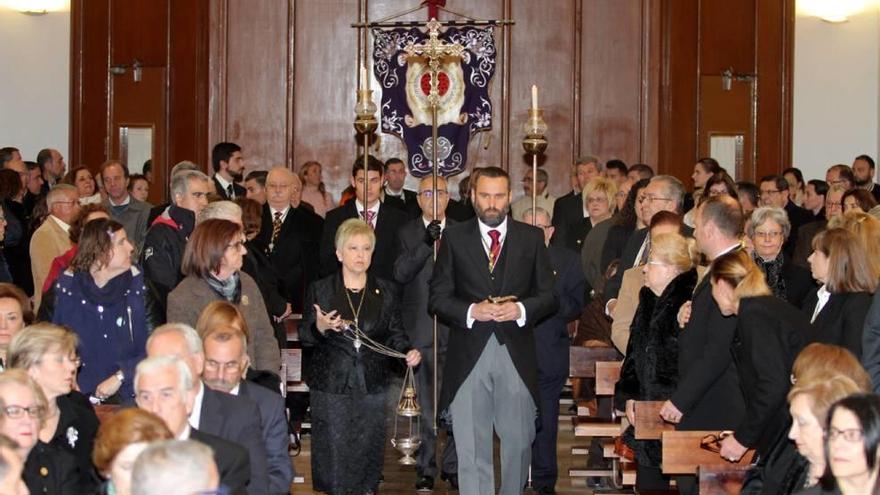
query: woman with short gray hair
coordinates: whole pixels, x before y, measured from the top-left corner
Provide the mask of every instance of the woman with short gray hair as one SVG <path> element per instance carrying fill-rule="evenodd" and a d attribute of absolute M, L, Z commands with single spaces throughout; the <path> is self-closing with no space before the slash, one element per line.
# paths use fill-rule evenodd
<path fill-rule="evenodd" d="M 746 227 L 746 233 L 753 246 L 752 256 L 755 262 L 765 274 L 765 279 L 776 297 L 787 301 L 795 306 L 800 307 L 806 297 L 815 286 L 809 270 L 791 262 L 783 253 L 783 245 L 791 230 L 791 225 L 785 210 L 775 207 L 761 207 L 754 210 Z"/>

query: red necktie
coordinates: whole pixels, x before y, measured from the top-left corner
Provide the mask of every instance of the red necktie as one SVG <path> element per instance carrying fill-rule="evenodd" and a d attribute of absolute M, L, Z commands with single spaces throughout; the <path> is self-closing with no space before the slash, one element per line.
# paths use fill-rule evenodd
<path fill-rule="evenodd" d="M 500 238 L 500 231 L 492 229 L 488 231 L 488 235 L 490 236 L 491 240 L 490 251 L 489 255 L 490 261 L 490 272 L 494 269 L 495 264 L 497 261 L 500 254 L 501 247 Z"/>

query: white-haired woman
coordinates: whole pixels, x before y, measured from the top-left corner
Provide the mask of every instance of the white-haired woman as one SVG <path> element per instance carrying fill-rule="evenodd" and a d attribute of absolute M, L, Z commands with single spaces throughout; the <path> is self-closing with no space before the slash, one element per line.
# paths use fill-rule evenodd
<path fill-rule="evenodd" d="M 783 245 L 791 230 L 791 225 L 785 210 L 775 207 L 761 207 L 754 210 L 746 227 L 746 232 L 753 246 L 752 258 L 764 273 L 768 285 L 773 292 L 774 296 L 789 302 L 796 307 L 800 307 L 807 296 L 816 287 L 809 270 L 793 263 L 783 252 Z"/>

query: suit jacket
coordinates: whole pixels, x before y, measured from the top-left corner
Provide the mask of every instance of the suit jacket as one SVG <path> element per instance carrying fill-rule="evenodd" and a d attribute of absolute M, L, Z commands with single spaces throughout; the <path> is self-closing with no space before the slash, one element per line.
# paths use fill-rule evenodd
<path fill-rule="evenodd" d="M 430 349 L 433 345 L 433 315 L 428 311 L 429 285 L 434 266 L 433 249 L 424 242 L 425 226 L 423 219 L 419 217 L 408 222 L 401 227 L 398 236 L 398 255 L 393 267 L 394 280 L 402 286 L 401 309 L 404 329 L 412 345 L 420 349 Z M 448 339 L 448 327 L 438 320 L 438 349 L 445 349 Z M 446 219 L 446 228 L 457 223 L 453 220 Z"/>
<path fill-rule="evenodd" d="M 129 197 L 129 203 L 125 209 L 118 213 L 114 209 L 107 198 L 102 203 L 110 213 L 112 218 L 122 224 L 130 241 L 135 248 L 136 257 L 142 249 L 148 227 L 147 219 L 149 217 L 152 206 L 148 203 L 139 201 L 133 197 Z"/>
<path fill-rule="evenodd" d="M 880 290 L 874 292 L 871 304 L 865 319 L 862 337 L 862 354 L 861 361 L 863 366 L 869 374 L 874 385 L 874 393 L 880 392 Z"/>
<path fill-rule="evenodd" d="M 394 196 L 386 193 L 384 196 L 384 203 L 388 205 L 397 208 L 403 212 L 408 219 L 416 218 L 421 216 L 421 209 L 418 203 L 418 194 L 414 191 L 403 189 L 401 196 Z"/>
<path fill-rule="evenodd" d="M 536 354 L 539 374 L 543 376 L 556 376 L 567 377 L 569 372 L 569 353 L 570 341 L 567 324 L 580 316 L 583 307 L 585 278 L 580 267 L 580 260 L 577 254 L 565 248 L 550 245 L 548 251 L 555 281 L 554 286 L 554 293 L 558 302 L 558 310 L 538 322 L 534 329 Z"/>
<path fill-rule="evenodd" d="M 476 363 L 490 337 L 494 334 L 499 342 L 505 345 L 518 372 L 532 395 L 535 404 L 539 404 L 536 375 L 536 357 L 533 328 L 535 323 L 558 308 L 553 291 L 554 277 L 541 230 L 507 218 L 507 234 L 494 273 L 490 273 L 477 218 L 447 228 L 430 284 L 429 311 L 434 312 L 450 326 L 450 337 L 438 410 L 442 411 L 448 407 L 459 388 Z M 526 324 L 523 329 L 514 322 L 474 322 L 472 328 L 467 329 L 467 313 L 470 305 L 484 300 L 493 295 L 503 296 L 512 295 L 525 307 Z"/>
<path fill-rule="evenodd" d="M 761 296 L 740 299 L 735 341 L 731 347 L 746 405 L 746 413 L 734 431 L 735 439 L 744 446 L 757 449 L 758 455 L 765 454 L 777 438 L 786 428 L 789 416 L 785 398 L 791 386 L 791 374 L 792 364 L 804 345 L 803 329 L 808 326 L 808 318 L 794 306 L 773 296 Z"/>
<path fill-rule="evenodd" d="M 629 238 L 635 229 L 616 223 L 616 216 L 611 220 L 615 223 L 609 228 L 604 245 L 600 247 L 602 252 L 601 257 L 601 266 L 607 268 L 614 260 L 620 260 L 624 249 Z"/>
<path fill-rule="evenodd" d="M 796 264 L 805 267 L 809 267 L 807 259 L 813 251 L 812 246 L 812 241 L 816 234 L 825 229 L 827 225 L 827 220 L 823 218 L 801 226 L 798 231 L 796 244 L 794 249 L 794 253 L 790 259 Z"/>
<path fill-rule="evenodd" d="M 589 219 L 584 217 L 581 193 L 569 193 L 557 199 L 553 209 L 552 224 L 556 229 L 551 243 L 555 245 L 562 245 L 579 253 L 584 238 L 591 227 Z"/>
<path fill-rule="evenodd" d="M 625 271 L 633 267 L 641 249 L 649 233 L 649 228 L 644 228 L 633 231 L 626 243 L 620 258 L 620 264 L 614 276 L 608 280 L 605 286 L 604 295 L 606 299 L 612 299 L 617 298 L 621 285 L 623 274 Z"/>
<path fill-rule="evenodd" d="M 261 230 L 255 240 L 265 248 L 265 252 L 276 272 L 278 289 L 283 297 L 294 305 L 296 309 L 301 309 L 305 290 L 310 283 L 318 278 L 318 266 L 319 262 L 318 251 L 324 220 L 314 213 L 303 208 L 291 208 L 283 221 L 279 235 L 274 245 L 270 248 L 273 226 L 273 220 L 270 207 L 267 203 L 263 208 Z"/>
<path fill-rule="evenodd" d="M 474 217 L 475 215 L 474 209 L 468 200 L 462 201 L 458 201 L 451 198 L 447 206 L 446 217 L 461 222 L 468 220 Z"/>
<path fill-rule="evenodd" d="M 819 342 L 841 346 L 849 350 L 858 358 L 862 358 L 862 345 L 864 325 L 871 303 L 871 294 L 862 292 L 858 293 L 832 293 L 828 301 L 807 329 L 807 343 Z M 817 287 L 804 300 L 803 310 L 809 320 L 818 302 Z"/>
<path fill-rule="evenodd" d="M 218 436 L 192 428 L 190 432 L 190 439 L 202 443 L 211 449 L 220 477 L 220 482 L 230 490 L 232 494 L 239 495 L 250 493 L 269 493 L 252 491 L 251 474 L 250 458 L 247 450 L 239 444 L 224 439 Z"/>
<path fill-rule="evenodd" d="M 230 200 L 234 199 L 228 196 L 227 192 L 221 185 L 217 179 L 215 174 L 212 178 L 217 195 L 223 200 Z M 235 199 L 240 198 L 246 197 L 247 192 L 245 188 L 238 184 L 233 182 L 232 184 L 234 193 L 235 195 Z"/>
<path fill-rule="evenodd" d="M 260 415 L 263 441 L 267 455 L 269 486 L 269 493 L 273 495 L 288 494 L 294 476 L 292 464 L 288 452 L 289 436 L 284 400 L 280 394 L 271 391 L 261 386 L 242 380 L 239 386 L 239 395 L 252 400 L 258 406 Z"/>
<path fill-rule="evenodd" d="M 640 289 L 644 286 L 645 278 L 641 267 L 633 267 L 624 271 L 616 305 L 612 313 L 611 340 L 616 348 L 625 355 L 627 351 L 631 325 L 639 304 Z"/>
<path fill-rule="evenodd" d="M 268 475 L 267 454 L 262 438 L 261 418 L 257 404 L 245 397 L 235 396 L 213 390 L 202 383 L 204 392 L 201 407 L 198 430 L 237 444 L 246 449 L 250 467 L 250 480 L 247 491 L 251 495 L 268 493 Z"/>
<path fill-rule="evenodd" d="M 789 200 L 784 209 L 788 216 L 791 225 L 791 229 L 788 237 L 783 247 L 786 256 L 790 257 L 794 255 L 796 244 L 798 240 L 798 235 L 800 227 L 814 221 L 813 215 L 810 211 L 798 206 Z"/>
<path fill-rule="evenodd" d="M 731 429 L 741 422 L 745 411 L 745 404 L 730 350 L 736 332 L 737 318 L 723 316 L 711 294 L 710 277 L 711 267 L 695 289 L 692 299 L 691 317 L 684 330 L 680 332 L 678 361 L 679 371 L 679 383 L 670 401 L 684 414 L 679 426 L 679 430 L 708 430 Z"/>
<path fill-rule="evenodd" d="M 30 254 L 34 288 L 42 288 L 45 280 L 50 270 L 51 264 L 54 258 L 63 254 L 70 249 L 72 245 L 68 234 L 52 216 L 48 216 L 32 236 L 29 250 Z M 34 308 L 38 309 L 42 296 L 42 290 L 34 290 Z"/>
<path fill-rule="evenodd" d="M 379 209 L 378 217 L 375 228 L 376 239 L 370 271 L 374 276 L 387 280 L 393 280 L 393 265 L 396 255 L 398 229 L 408 218 L 399 209 L 382 204 Z M 337 229 L 347 219 L 359 217 L 355 201 L 353 200 L 328 212 L 326 218 L 320 245 L 320 276 L 325 277 L 339 270 L 339 264 L 335 254 L 335 237 Z"/>
<path fill-rule="evenodd" d="M 31 494 L 72 495 L 78 495 L 91 492 L 90 487 L 80 485 L 81 477 L 76 459 L 69 453 L 38 440 L 36 445 L 31 450 L 23 466 L 22 477 Z"/>

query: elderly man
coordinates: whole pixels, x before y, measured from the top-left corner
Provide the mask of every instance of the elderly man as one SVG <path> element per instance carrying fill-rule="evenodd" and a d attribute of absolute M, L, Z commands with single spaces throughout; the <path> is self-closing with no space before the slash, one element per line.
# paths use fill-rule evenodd
<path fill-rule="evenodd" d="M 251 399 L 259 408 L 262 430 L 262 438 L 268 457 L 269 494 L 288 494 L 293 478 L 293 470 L 288 451 L 288 427 L 283 399 L 280 394 L 245 380 L 249 364 L 246 336 L 238 328 L 228 327 L 213 331 L 204 336 L 205 364 L 202 379 L 207 386 L 218 391 Z"/>
<path fill-rule="evenodd" d="M 513 218 L 519 221 L 523 221 L 523 216 L 525 211 L 532 208 L 532 187 L 533 177 L 530 169 L 523 178 L 522 182 L 524 195 L 512 203 L 510 207 Z M 547 187 L 549 180 L 547 172 L 542 169 L 537 169 L 537 206 L 548 212 L 552 219 L 553 213 L 553 208 L 557 198 L 549 193 Z"/>
<path fill-rule="evenodd" d="M 48 193 L 46 201 L 49 214 L 41 225 L 33 234 L 29 248 L 34 286 L 34 305 L 36 310 L 39 306 L 42 294 L 40 290 L 49 272 L 51 264 L 55 257 L 62 255 L 70 249 L 71 243 L 68 233 L 71 225 L 79 213 L 79 204 L 77 191 L 74 186 L 66 184 L 58 184 Z"/>
<path fill-rule="evenodd" d="M 108 196 L 103 205 L 108 209 L 112 218 L 122 224 L 130 241 L 135 247 L 138 253 L 142 249 L 148 226 L 147 222 L 150 211 L 150 205 L 131 197 L 128 190 L 129 172 L 126 166 L 117 161 L 108 161 L 102 165 L 100 173 Z"/>
<path fill-rule="evenodd" d="M 173 176 L 171 182 L 172 203 L 153 223 L 147 233 L 141 258 L 146 280 L 153 295 L 159 303 L 164 313 L 167 294 L 171 292 L 183 278 L 180 269 L 186 243 L 195 226 L 197 216 L 207 203 L 207 196 L 209 188 L 209 179 L 203 172 L 187 170 Z"/>
<path fill-rule="evenodd" d="M 132 472 L 132 495 L 166 495 L 172 493 L 219 493 L 220 476 L 210 448 L 195 441 L 183 440 L 173 440 L 150 444 L 136 459 Z"/>
<path fill-rule="evenodd" d="M 189 425 L 193 428 L 241 445 L 247 449 L 250 459 L 250 483 L 248 487 L 248 494 L 263 494 L 268 492 L 268 474 L 266 450 L 263 444 L 259 410 L 256 404 L 247 398 L 221 393 L 205 386 L 200 378 L 193 382 L 194 401 L 189 418 Z M 204 368 L 205 360 L 202 342 L 195 330 L 187 325 L 176 323 L 159 326 L 148 339 L 146 347 L 148 358 L 163 356 L 172 356 L 181 359 L 187 366 L 192 376 L 201 377 Z"/>
<path fill-rule="evenodd" d="M 214 172 L 213 180 L 215 185 L 216 191 L 220 198 L 226 200 L 233 200 L 246 195 L 246 189 L 237 183 L 243 181 L 244 161 L 240 146 L 234 143 L 226 142 L 221 142 L 214 146 L 212 153 L 212 164 Z"/>
<path fill-rule="evenodd" d="M 61 181 L 65 171 L 65 165 L 63 157 L 57 150 L 47 148 L 40 151 L 37 156 L 36 161 L 41 169 L 44 181 L 43 188 L 43 193 L 47 193 L 51 188 Z"/>
<path fill-rule="evenodd" d="M 250 475 L 248 452 L 242 446 L 192 427 L 188 421 L 193 409 L 195 393 L 191 371 L 184 361 L 174 356 L 165 356 L 145 359 L 139 363 L 136 369 L 134 381 L 137 407 L 153 413 L 161 418 L 177 440 L 195 440 L 210 447 L 220 475 L 220 480 L 235 493 L 266 493 L 246 490 Z M 182 493 L 178 485 L 163 493 Z M 135 487 L 139 485 L 137 478 L 133 478 L 131 486 Z"/>

